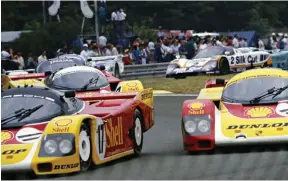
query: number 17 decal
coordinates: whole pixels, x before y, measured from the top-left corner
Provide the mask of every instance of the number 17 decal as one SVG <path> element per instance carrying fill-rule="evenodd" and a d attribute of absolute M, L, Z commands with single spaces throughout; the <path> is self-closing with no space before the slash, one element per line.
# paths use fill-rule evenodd
<path fill-rule="evenodd" d="M 104 160 L 106 151 L 106 137 L 105 122 L 101 119 L 97 119 L 96 136 L 96 149 L 98 156 L 100 160 Z"/>

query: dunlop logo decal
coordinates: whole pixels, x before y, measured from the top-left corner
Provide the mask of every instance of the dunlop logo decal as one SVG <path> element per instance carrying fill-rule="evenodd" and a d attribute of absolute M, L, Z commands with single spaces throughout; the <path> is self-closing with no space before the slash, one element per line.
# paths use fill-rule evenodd
<path fill-rule="evenodd" d="M 246 129 L 261 128 L 279 128 L 288 127 L 288 122 L 284 123 L 280 123 L 266 124 L 258 124 L 242 125 L 229 125 L 226 129 L 232 130 L 237 129 Z"/>

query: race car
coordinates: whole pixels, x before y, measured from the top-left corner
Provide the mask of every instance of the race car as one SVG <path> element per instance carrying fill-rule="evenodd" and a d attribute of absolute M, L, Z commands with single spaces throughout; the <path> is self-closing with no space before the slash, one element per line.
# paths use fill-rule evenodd
<path fill-rule="evenodd" d="M 124 72 L 124 68 L 123 55 L 118 55 L 116 56 L 111 56 L 93 57 L 89 57 L 87 60 L 87 65 L 92 67 L 104 65 L 105 67 L 105 71 L 109 72 L 110 73 L 114 76 L 118 78 L 120 78 L 122 73 Z"/>
<path fill-rule="evenodd" d="M 207 74 L 227 74 L 231 72 L 240 72 L 256 67 L 267 67 L 265 66 L 271 67 L 272 63 L 269 52 L 263 51 L 252 51 L 244 49 L 236 49 L 232 47 L 224 46 L 210 46 L 203 50 L 198 53 L 192 60 L 180 58 L 181 59 L 176 59 L 170 62 L 167 68 L 166 75 L 167 78 L 186 78 L 187 76 L 196 75 L 200 73 Z"/>
<path fill-rule="evenodd" d="M 120 92 L 132 92 L 145 90 L 142 84 L 139 80 L 122 81 L 114 77 L 110 74 L 102 70 L 102 71 L 92 67 L 84 66 L 73 66 L 66 68 L 62 69 L 56 72 L 46 72 L 47 77 L 43 80 L 31 79 L 11 80 L 7 75 L 2 75 L 2 89 L 14 88 L 20 86 L 20 87 L 32 85 L 42 86 L 61 91 L 65 91 L 70 90 L 76 91 L 76 96 L 85 99 L 96 93 L 105 93 L 113 91 Z"/>
<path fill-rule="evenodd" d="M 93 165 L 99 165 L 129 155 L 140 156 L 143 145 L 143 133 L 147 132 L 154 124 L 154 116 L 153 99 L 149 99 L 153 94 L 152 89 L 147 89 L 137 93 L 110 93 L 93 95 L 98 100 L 93 103 L 84 101 L 74 97 L 76 92 L 70 91 L 62 93 L 48 88 L 38 87 L 23 87 L 7 90 L 2 92 L 1 99 L 1 165 L 2 177 L 12 173 L 27 172 L 31 171 L 38 175 L 57 174 L 61 174 L 81 171 L 85 171 Z"/>
<path fill-rule="evenodd" d="M 288 143 L 288 72 L 280 69 L 270 68 L 264 68 L 262 69 L 254 69 L 243 72 L 236 75 L 230 80 L 217 79 L 213 81 L 209 80 L 204 89 L 201 90 L 197 99 L 184 101 L 182 108 L 182 114 L 181 125 L 183 140 L 184 150 L 191 152 L 198 151 L 212 150 L 218 147 L 248 145 L 259 144 Z"/>

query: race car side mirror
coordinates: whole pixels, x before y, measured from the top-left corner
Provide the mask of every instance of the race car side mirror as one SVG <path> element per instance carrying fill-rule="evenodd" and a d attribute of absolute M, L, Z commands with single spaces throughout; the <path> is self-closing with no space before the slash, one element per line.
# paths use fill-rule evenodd
<path fill-rule="evenodd" d="M 216 81 L 217 86 L 218 84 L 221 85 L 225 85 L 225 79 L 223 79 L 217 78 Z"/>
<path fill-rule="evenodd" d="M 49 76 L 53 73 L 51 71 L 47 71 L 43 74 L 46 76 Z"/>
<path fill-rule="evenodd" d="M 227 51 L 223 54 L 228 55 L 230 55 L 230 53 L 231 52 Z"/>
<path fill-rule="evenodd" d="M 65 97 L 68 98 L 72 98 L 76 96 L 76 95 L 75 91 L 66 91 L 64 94 Z"/>

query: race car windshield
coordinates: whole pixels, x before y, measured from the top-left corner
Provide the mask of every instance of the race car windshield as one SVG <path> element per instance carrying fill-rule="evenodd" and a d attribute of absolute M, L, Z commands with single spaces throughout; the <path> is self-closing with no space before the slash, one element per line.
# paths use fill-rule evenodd
<path fill-rule="evenodd" d="M 270 77 L 256 77 L 258 78 L 253 78 L 241 80 L 229 86 L 223 91 L 223 95 L 222 96 L 224 101 L 227 102 L 250 104 L 252 99 L 262 94 L 266 90 L 268 90 L 274 87 L 277 88 L 281 88 L 288 85 L 288 78 Z M 274 97 L 273 96 L 269 96 L 262 99 L 257 102 L 258 104 L 265 103 L 270 103 L 288 99 L 288 89 L 287 89 L 285 90 L 284 90 L 278 95 Z"/>
<path fill-rule="evenodd" d="M 63 113 L 61 106 L 60 106 L 53 101 L 45 98 L 31 97 L 25 97 L 21 96 L 23 97 L 10 97 L 2 98 L 1 101 L 1 106 L 2 104 L 1 111 L 2 116 L 1 118 L 3 121 L 6 117 L 8 119 L 4 126 L 8 126 L 12 124 L 19 123 L 23 124 L 49 121 L 51 119 L 54 117 L 62 115 Z M 22 115 L 18 116 L 16 115 L 18 114 L 24 110 L 24 111 L 29 109 L 33 109 L 35 110 L 28 115 L 24 117 Z M 15 114 L 16 117 L 12 118 Z"/>
<path fill-rule="evenodd" d="M 58 76 L 56 73 L 54 77 L 52 77 L 52 78 L 47 85 L 47 86 L 60 90 L 67 90 L 82 91 L 97 90 L 103 87 L 109 86 L 109 82 L 105 76 L 105 75 L 100 72 L 82 71 L 75 71 L 73 72 L 69 72 Z M 89 83 L 89 80 L 96 80 L 98 81 L 93 81 L 93 83 Z M 85 89 L 82 88 L 85 87 Z"/>
<path fill-rule="evenodd" d="M 193 59 L 205 58 L 214 57 L 212 56 L 222 55 L 224 53 L 224 49 L 221 47 L 210 47 L 208 48 L 207 48 L 199 52 Z"/>
<path fill-rule="evenodd" d="M 52 72 L 57 71 L 64 68 L 71 67 L 77 65 L 85 65 L 82 63 L 78 62 L 70 60 L 71 61 L 46 61 L 40 64 L 39 65 L 36 69 L 37 74 L 38 73 L 42 73 L 45 72 L 50 71 Z"/>

